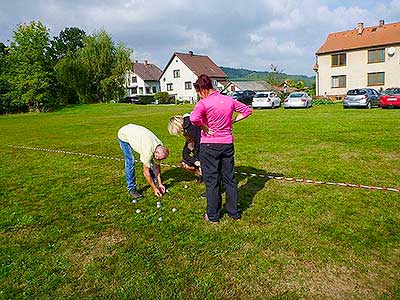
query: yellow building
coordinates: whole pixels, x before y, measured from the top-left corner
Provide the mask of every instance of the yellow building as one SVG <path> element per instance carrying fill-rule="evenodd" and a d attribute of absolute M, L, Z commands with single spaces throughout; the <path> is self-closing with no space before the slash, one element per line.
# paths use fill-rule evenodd
<path fill-rule="evenodd" d="M 359 23 L 356 29 L 329 34 L 325 42 L 316 53 L 316 62 L 314 69 L 316 72 L 316 96 L 324 96 L 342 98 L 349 89 L 370 87 L 378 90 L 385 89 L 389 87 L 400 87 L 400 22 L 387 24 L 386 25 L 382 19 L 377 26 L 365 27 L 363 23 Z"/>

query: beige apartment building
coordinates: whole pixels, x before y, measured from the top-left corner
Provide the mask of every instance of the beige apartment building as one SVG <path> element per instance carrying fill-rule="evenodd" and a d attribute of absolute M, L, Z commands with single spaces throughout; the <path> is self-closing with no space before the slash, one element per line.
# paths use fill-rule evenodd
<path fill-rule="evenodd" d="M 365 27 L 363 23 L 359 23 L 356 29 L 329 34 L 325 42 L 316 53 L 316 63 L 313 68 L 316 72 L 316 96 L 322 96 L 335 97 L 340 100 L 349 89 L 370 87 L 378 90 L 385 89 L 389 87 L 400 87 L 400 22 L 388 24 L 386 25 L 382 19 L 377 26 Z"/>

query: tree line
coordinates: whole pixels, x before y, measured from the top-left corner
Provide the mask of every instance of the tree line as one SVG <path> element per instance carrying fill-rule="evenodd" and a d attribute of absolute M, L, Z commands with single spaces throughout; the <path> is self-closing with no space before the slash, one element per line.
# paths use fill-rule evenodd
<path fill-rule="evenodd" d="M 127 70 L 131 68 L 130 56 L 132 51 L 121 43 L 115 44 L 110 35 L 104 29 L 89 36 L 82 30 L 76 27 L 66 28 L 60 32 L 58 36 L 51 38 L 49 29 L 39 21 L 32 21 L 31 23 L 18 24 L 8 45 L 0 41 L 0 114 L 33 111 L 50 111 L 69 104 L 105 102 L 122 99 L 125 95 L 125 75 Z"/>

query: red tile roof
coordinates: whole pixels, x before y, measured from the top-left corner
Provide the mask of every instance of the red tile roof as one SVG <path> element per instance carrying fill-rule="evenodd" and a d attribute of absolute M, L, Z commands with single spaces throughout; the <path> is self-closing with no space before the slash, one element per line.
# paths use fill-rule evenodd
<path fill-rule="evenodd" d="M 168 66 L 171 62 L 175 55 L 197 76 L 204 74 L 208 75 L 211 78 L 225 78 L 229 77 L 206 55 L 198 55 L 191 53 L 183 53 L 175 52 L 172 56 L 170 60 L 164 69 L 164 73 Z"/>
<path fill-rule="evenodd" d="M 160 79 L 162 72 L 156 65 L 148 63 L 147 62 L 143 63 L 134 62 L 133 64 L 132 62 L 133 68 L 133 70 L 137 76 L 138 75 L 141 79 L 148 81 L 157 81 Z"/>
<path fill-rule="evenodd" d="M 319 49 L 316 53 L 317 55 L 340 51 L 387 45 L 400 44 L 400 22 L 388 24 L 375 26 L 363 28 L 362 34 L 358 34 L 358 29 L 349 30 L 341 32 L 332 33 L 328 35 L 327 39 L 323 45 Z"/>

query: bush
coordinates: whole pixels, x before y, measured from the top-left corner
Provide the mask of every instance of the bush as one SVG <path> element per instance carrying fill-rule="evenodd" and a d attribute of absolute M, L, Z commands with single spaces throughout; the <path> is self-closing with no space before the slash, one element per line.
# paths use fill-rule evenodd
<path fill-rule="evenodd" d="M 328 98 L 319 98 L 321 99 L 317 99 L 313 100 L 313 105 L 322 105 L 335 104 L 336 102 Z"/>
<path fill-rule="evenodd" d="M 138 99 L 139 98 L 141 103 L 146 104 L 152 104 L 150 103 L 154 102 L 155 98 L 153 95 L 138 95 Z"/>
<path fill-rule="evenodd" d="M 170 95 L 169 96 L 168 92 L 159 92 L 154 95 L 154 100 L 158 101 L 159 104 L 164 104 L 173 103 L 175 102 L 171 102 Z"/>

